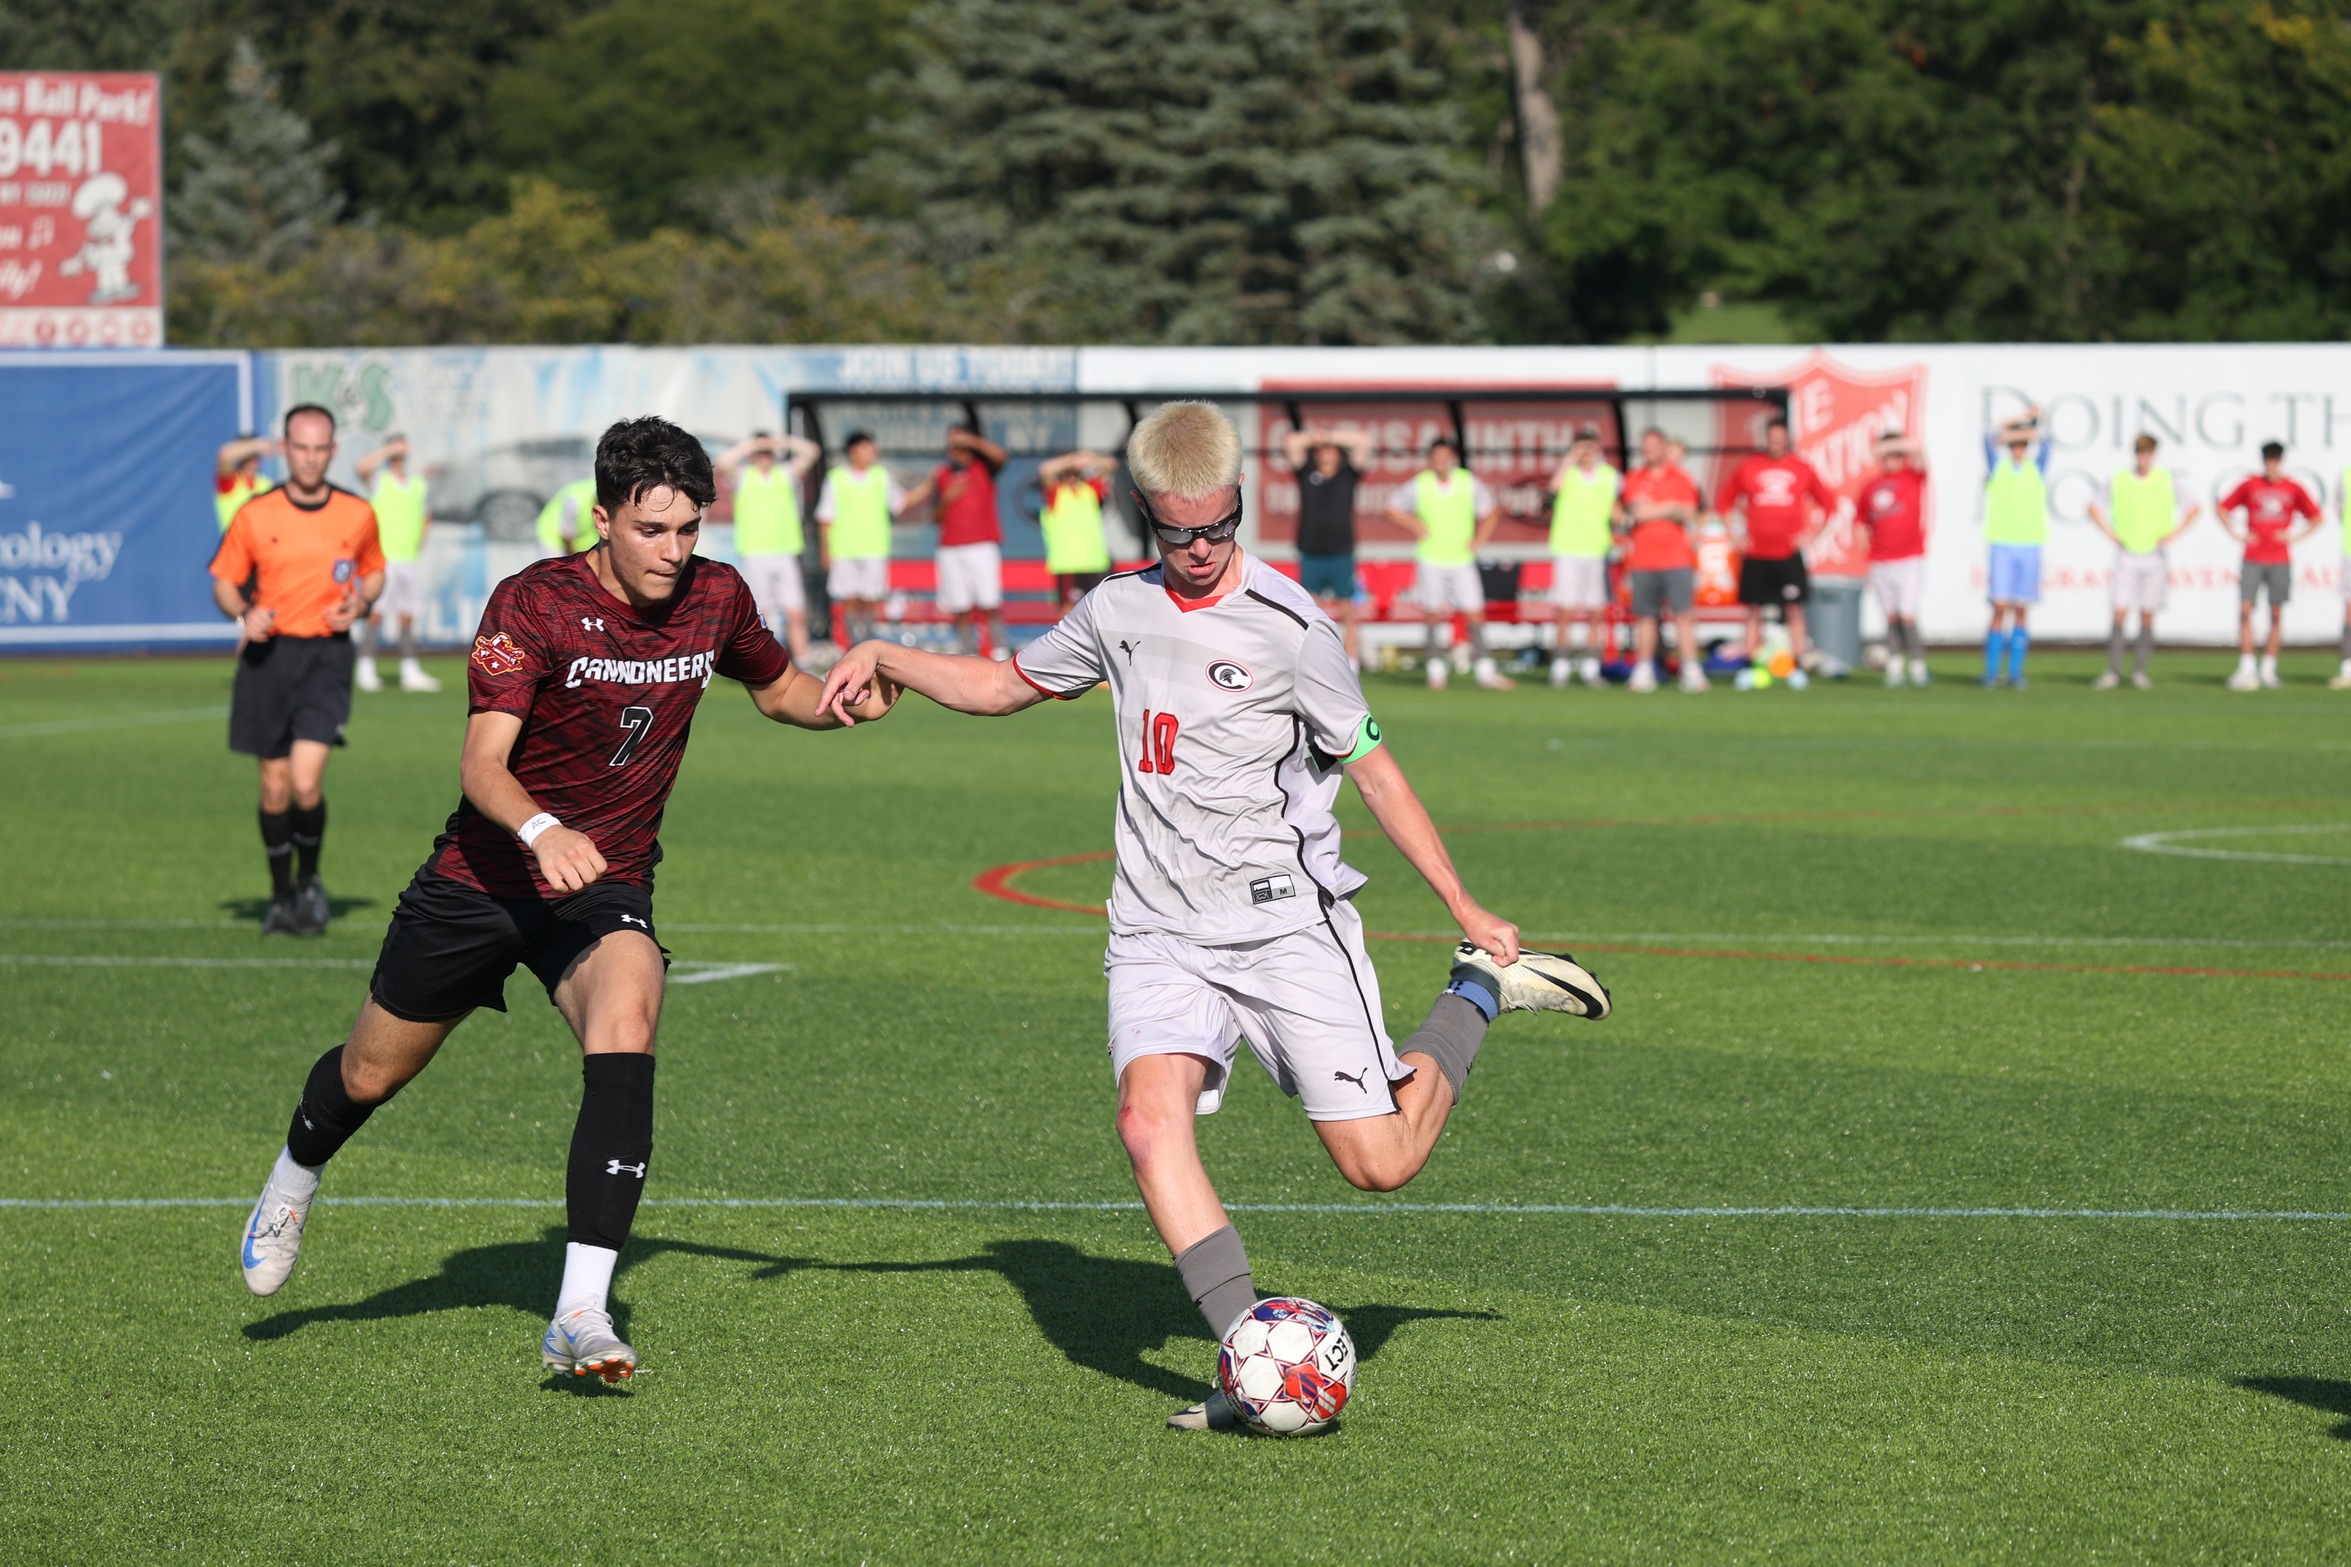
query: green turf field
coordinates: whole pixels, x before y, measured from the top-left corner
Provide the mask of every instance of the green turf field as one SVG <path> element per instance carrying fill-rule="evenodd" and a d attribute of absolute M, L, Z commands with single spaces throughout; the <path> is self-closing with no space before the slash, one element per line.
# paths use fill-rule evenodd
<path fill-rule="evenodd" d="M 548 1382 L 535 1355 L 560 1266 L 562 1162 L 579 1089 L 575 1046 L 525 975 L 337 1160 L 293 1282 L 255 1302 L 235 1275 L 235 1237 L 310 1061 L 349 1024 L 390 904 L 453 802 L 463 695 L 365 697 L 329 779 L 331 937 L 263 944 L 251 765 L 223 749 L 223 663 L 0 663 L 0 1198 L 0 1327 L 12 1361 L 0 1561 L 1984 1561 L 2327 1561 L 2351 1550 L 2350 698 L 2322 688 L 2332 657 L 2290 660 L 2284 692 L 2226 693 L 2227 655 L 2165 655 L 2157 692 L 2089 693 L 2087 657 L 2040 652 L 2030 692 L 1981 692 L 1955 656 L 1934 690 L 1665 694 L 1373 690 L 1394 750 L 1445 823 L 1474 891 L 1528 930 L 1567 939 L 1615 988 L 1613 1021 L 1505 1019 L 1426 1175 L 1394 1199 L 1346 1189 L 1291 1106 L 1249 1064 L 1203 1141 L 1266 1287 L 1338 1307 L 1364 1354 L 1356 1398 L 1333 1433 L 1289 1442 L 1168 1433 L 1161 1418 L 1204 1392 L 1212 1347 L 1131 1197 L 1103 1054 L 1099 918 L 990 898 L 971 884 L 992 866 L 1106 849 L 1116 754 L 1099 697 L 987 723 L 912 704 L 881 727 L 818 737 L 764 725 L 733 686 L 713 688 L 669 816 L 658 910 L 681 967 L 666 1006 L 656 1167 L 616 1295 L 647 1372 L 623 1392 Z M 1372 930 L 1437 934 L 1442 912 L 1379 839 L 1356 840 Z M 1374 943 L 1399 1037 L 1443 979 L 1441 945 Z M 1097 900 L 1107 868 L 1084 862 L 1013 877 L 1032 897 Z"/>

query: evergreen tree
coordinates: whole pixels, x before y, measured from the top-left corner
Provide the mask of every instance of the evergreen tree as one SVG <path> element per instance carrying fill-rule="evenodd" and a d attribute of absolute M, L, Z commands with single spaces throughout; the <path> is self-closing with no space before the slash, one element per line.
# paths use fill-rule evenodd
<path fill-rule="evenodd" d="M 280 269 L 314 246 L 342 212 L 345 198 L 332 186 L 328 170 L 337 148 L 332 143 L 314 144 L 306 121 L 280 103 L 278 83 L 249 41 L 239 39 L 232 53 L 228 79 L 231 104 L 226 130 L 217 140 L 192 133 L 181 138 L 185 172 L 170 212 L 174 244 L 208 261 L 249 262 L 268 270 Z"/>
<path fill-rule="evenodd" d="M 868 171 L 951 276 L 984 270 L 1026 281 L 1063 336 L 1203 344 L 1463 341 L 1475 332 L 1474 265 L 1487 235 L 1460 159 L 1461 125 L 1437 75 L 1412 59 L 1402 7 L 1388 0 L 932 0 L 915 18 L 916 67 L 896 88 L 907 109 Z"/>

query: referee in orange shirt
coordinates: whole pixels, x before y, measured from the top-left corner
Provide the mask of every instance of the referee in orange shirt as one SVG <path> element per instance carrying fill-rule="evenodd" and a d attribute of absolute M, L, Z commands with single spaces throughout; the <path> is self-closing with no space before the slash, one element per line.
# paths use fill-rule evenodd
<path fill-rule="evenodd" d="M 326 819 L 322 780 L 331 746 L 343 744 L 352 698 L 355 652 L 348 628 L 365 618 L 384 585 L 385 567 L 371 503 L 325 479 L 336 450 L 335 417 L 324 407 L 303 403 L 285 415 L 281 450 L 287 473 L 285 484 L 252 497 L 236 512 L 209 567 L 216 604 L 242 625 L 229 728 L 230 750 L 259 759 L 259 822 L 272 876 L 272 897 L 263 933 L 317 936 L 326 933 L 330 906 L 317 872 Z"/>

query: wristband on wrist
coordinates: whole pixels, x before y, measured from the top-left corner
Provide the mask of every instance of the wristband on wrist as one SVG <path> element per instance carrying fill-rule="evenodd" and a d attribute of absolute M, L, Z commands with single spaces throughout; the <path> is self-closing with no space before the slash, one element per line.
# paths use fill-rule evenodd
<path fill-rule="evenodd" d="M 517 836 L 526 848 L 534 847 L 536 839 L 549 829 L 560 826 L 558 819 L 550 813 L 540 812 L 529 819 L 517 829 Z"/>

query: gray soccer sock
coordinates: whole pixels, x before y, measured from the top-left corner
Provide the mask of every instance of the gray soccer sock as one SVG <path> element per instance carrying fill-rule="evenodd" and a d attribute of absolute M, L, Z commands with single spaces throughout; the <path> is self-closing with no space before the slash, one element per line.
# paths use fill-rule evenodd
<path fill-rule="evenodd" d="M 372 617 L 359 623 L 359 652 L 362 657 L 372 658 L 377 655 L 381 638 L 378 619 Z"/>
<path fill-rule="evenodd" d="M 2135 673 L 2144 675 L 2149 667 L 2154 641 L 2154 630 L 2151 621 L 2143 620 L 2139 629 L 2135 649 Z"/>
<path fill-rule="evenodd" d="M 412 661 L 418 656 L 418 635 L 416 619 L 412 618 L 403 622 L 399 634 L 399 655 L 405 661 Z"/>
<path fill-rule="evenodd" d="M 1229 1223 L 1188 1247 L 1173 1260 L 1188 1293 L 1202 1313 L 1212 1337 L 1221 1340 L 1232 1321 L 1258 1301 L 1246 1252 L 1237 1231 Z"/>
<path fill-rule="evenodd" d="M 1428 653 L 1432 656 L 1440 655 L 1444 650 L 1444 631 L 1445 623 L 1439 619 L 1430 619 L 1427 623 L 1427 643 Z"/>
<path fill-rule="evenodd" d="M 1459 995 L 1448 993 L 1438 997 L 1423 1023 L 1403 1044 L 1399 1053 L 1423 1052 L 1433 1058 L 1451 1086 L 1456 1104 L 1461 1099 L 1468 1076 L 1490 1025 L 1481 1008 Z"/>
<path fill-rule="evenodd" d="M 2108 673 L 2119 676 L 2122 669 L 2126 639 L 2125 623 L 2117 618 L 2110 634 Z"/>
<path fill-rule="evenodd" d="M 2341 645 L 2341 656 L 2346 660 L 2351 660 L 2351 615 L 2347 615 Z"/>

